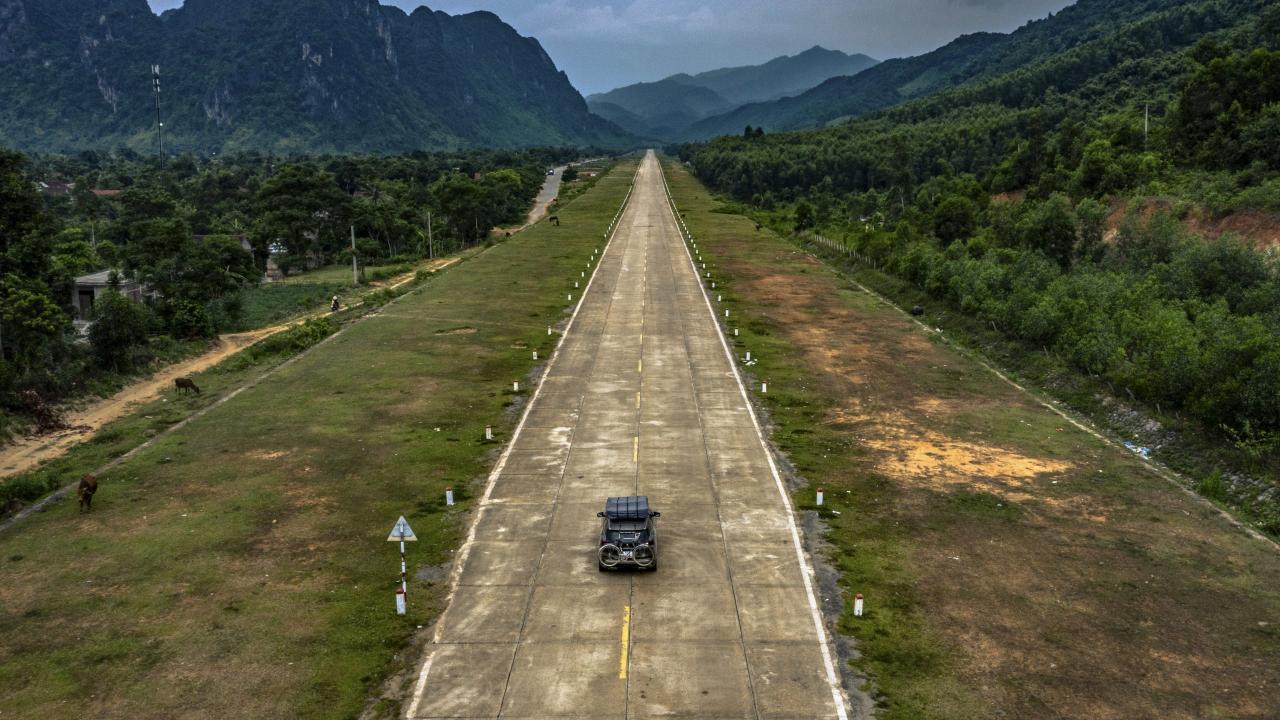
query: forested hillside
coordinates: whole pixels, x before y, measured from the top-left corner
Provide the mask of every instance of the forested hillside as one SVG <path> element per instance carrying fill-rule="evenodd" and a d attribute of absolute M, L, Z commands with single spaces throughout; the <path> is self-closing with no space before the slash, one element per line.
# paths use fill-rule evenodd
<path fill-rule="evenodd" d="M 609 144 L 629 141 L 625 133 L 588 112 L 585 102 L 535 39 L 523 37 L 490 12 L 454 16 L 420 7 L 411 14 L 372 0 L 188 0 L 179 8 L 155 17 L 145 0 L 0 0 L 0 137 L 0 144 L 32 151 L 77 151 L 85 148 L 157 151 L 156 121 L 163 120 L 167 151 L 400 152 L 417 149 Z M 152 89 L 151 66 L 162 69 L 159 119 Z"/>
<path fill-rule="evenodd" d="M 1128 22 L 1061 32 L 1080 41 L 1028 61 L 1005 44 L 1005 72 L 821 131 L 774 134 L 754 133 L 679 149 L 701 177 L 791 230 L 821 232 L 863 258 L 1031 348 L 1051 350 L 1082 374 L 1101 379 L 1120 397 L 1142 400 L 1157 413 L 1177 413 L 1203 430 L 1219 436 L 1274 474 L 1280 454 L 1280 272 L 1275 251 L 1228 236 L 1211 240 L 1193 237 L 1179 220 L 1185 213 L 1225 213 L 1242 208 L 1280 210 L 1280 7 L 1258 0 L 1145 3 L 1146 13 Z M 1090 0 L 1055 17 L 1101 17 L 1112 11 L 1128 13 L 1140 4 Z M 1137 211 L 1108 225 L 1125 198 Z M 1274 533 L 1280 531 L 1280 513 L 1263 519 Z"/>
<path fill-rule="evenodd" d="M 919 56 L 890 60 L 850 77 L 834 78 L 803 94 L 773 102 L 750 104 L 732 112 L 707 118 L 690 127 L 683 138 L 694 141 L 740 132 L 744 126 L 764 127 L 768 132 L 816 127 L 864 114 L 954 88 L 970 86 L 1056 58 L 1065 51 L 1116 35 L 1117 29 L 1171 8 L 1203 6 L 1203 0 L 1136 0 L 1124 3 L 1113 0 L 1084 0 L 1044 19 L 1032 21 L 1011 34 L 981 33 L 963 36 L 941 48 Z M 1153 28 L 1155 36 L 1134 36 L 1129 45 L 1109 44 L 1106 52 L 1120 54 L 1112 58 L 1094 58 L 1086 62 L 1118 60 L 1120 56 L 1141 60 L 1144 51 L 1179 44 L 1179 37 L 1166 38 L 1161 35 L 1166 29 Z M 1069 84 L 1092 75 L 1098 68 L 1096 63 L 1080 72 L 1056 74 L 1052 80 Z M 1195 33 L 1194 27 L 1183 29 Z"/>

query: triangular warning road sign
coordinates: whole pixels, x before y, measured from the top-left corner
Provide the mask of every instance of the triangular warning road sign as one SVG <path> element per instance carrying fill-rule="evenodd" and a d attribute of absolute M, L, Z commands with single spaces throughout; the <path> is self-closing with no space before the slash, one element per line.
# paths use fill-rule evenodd
<path fill-rule="evenodd" d="M 401 541 L 417 541 L 415 534 L 407 522 L 404 516 L 400 516 L 390 533 L 387 540 L 392 542 Z"/>

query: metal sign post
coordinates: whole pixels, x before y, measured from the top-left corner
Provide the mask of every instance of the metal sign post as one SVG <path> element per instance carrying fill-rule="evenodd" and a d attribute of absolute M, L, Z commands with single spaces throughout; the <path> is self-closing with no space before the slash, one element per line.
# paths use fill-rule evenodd
<path fill-rule="evenodd" d="M 401 581 L 400 586 L 396 591 L 396 610 L 398 615 L 406 614 L 407 577 L 405 554 L 405 542 L 417 541 L 416 536 L 404 516 L 400 516 L 387 538 L 389 542 L 399 542 L 401 565 Z"/>

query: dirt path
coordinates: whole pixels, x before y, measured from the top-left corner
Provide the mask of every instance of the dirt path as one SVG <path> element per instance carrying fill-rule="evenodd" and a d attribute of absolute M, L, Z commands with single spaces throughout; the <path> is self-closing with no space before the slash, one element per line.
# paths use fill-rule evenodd
<path fill-rule="evenodd" d="M 131 384 L 112 396 L 93 403 L 82 409 L 67 413 L 65 419 L 68 429 L 48 434 L 25 437 L 0 449 L 0 477 L 7 477 L 23 473 L 63 455 L 79 443 L 89 440 L 106 424 L 128 413 L 135 407 L 159 397 L 164 390 L 173 387 L 174 379 L 197 374 L 214 366 L 257 342 L 326 312 L 322 310 L 305 314 L 291 321 L 247 332 L 226 334 L 219 337 L 215 348 L 201 355 L 167 366 L 149 377 Z M 396 289 L 412 281 L 419 270 L 438 271 L 458 262 L 458 256 L 433 260 L 412 271 L 369 286 L 374 289 Z M 347 305 L 353 307 L 363 304 L 362 299 Z"/>
<path fill-rule="evenodd" d="M 175 379 L 201 372 L 260 340 L 290 327 L 286 324 L 243 333 L 227 334 L 219 337 L 215 348 L 199 356 L 166 367 L 149 377 L 126 387 L 113 396 L 94 403 L 83 409 L 68 413 L 65 419 L 69 429 L 45 435 L 29 436 L 5 447 L 0 452 L 0 476 L 9 476 L 25 472 L 49 460 L 59 457 L 77 444 L 89 439 L 103 426 L 121 416 L 137 405 L 153 400 L 166 389 L 172 387 Z"/>

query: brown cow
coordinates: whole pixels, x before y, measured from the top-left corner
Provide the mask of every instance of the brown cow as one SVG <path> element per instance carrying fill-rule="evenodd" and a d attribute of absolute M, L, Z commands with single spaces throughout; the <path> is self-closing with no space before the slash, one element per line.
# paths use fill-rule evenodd
<path fill-rule="evenodd" d="M 175 378 L 174 382 L 176 389 L 180 391 L 185 390 L 193 391 L 197 394 L 201 394 L 201 391 L 191 378 L 185 377 Z"/>
<path fill-rule="evenodd" d="M 91 474 L 87 474 L 81 478 L 78 488 L 78 494 L 79 504 L 81 512 L 87 512 L 91 510 L 91 505 L 92 499 L 98 488 L 98 482 L 96 477 Z"/>

